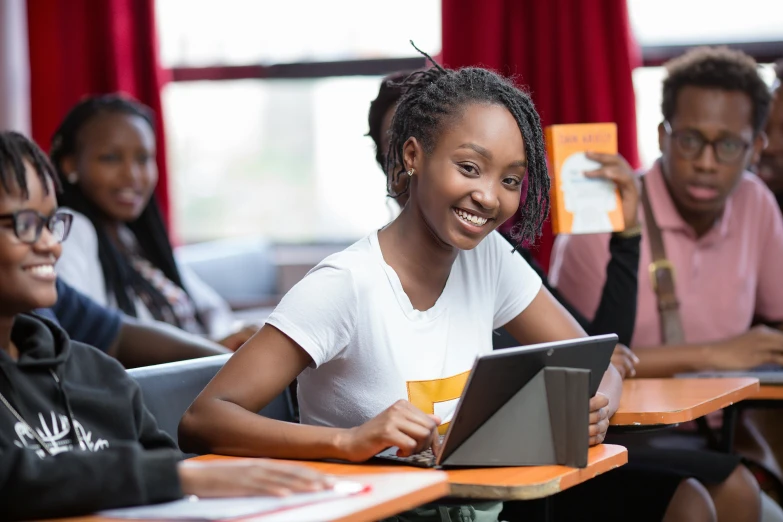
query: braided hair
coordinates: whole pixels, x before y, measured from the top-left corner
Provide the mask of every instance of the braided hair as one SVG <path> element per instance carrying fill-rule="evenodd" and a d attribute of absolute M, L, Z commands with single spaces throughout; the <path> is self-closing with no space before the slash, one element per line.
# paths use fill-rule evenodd
<path fill-rule="evenodd" d="M 368 115 L 368 123 L 369 129 L 367 134 L 374 142 L 376 154 L 376 161 L 382 169 L 386 161 L 386 155 L 383 149 L 383 138 L 381 131 L 384 117 L 389 109 L 395 106 L 399 99 L 402 93 L 402 89 L 400 85 L 411 73 L 413 71 L 399 71 L 391 74 L 383 78 L 380 85 L 377 97 L 370 103 L 370 107 Z"/>
<path fill-rule="evenodd" d="M 468 103 L 486 103 L 504 106 L 514 117 L 522 134 L 528 166 L 527 171 L 527 191 L 518 213 L 518 220 L 510 234 L 518 244 L 533 242 L 540 234 L 549 210 L 549 194 L 550 182 L 547 169 L 543 134 L 539 116 L 529 95 L 515 86 L 508 80 L 489 70 L 473 67 L 451 70 L 441 66 L 425 53 L 419 50 L 434 66 L 430 69 L 414 72 L 396 85 L 403 90 L 391 123 L 389 151 L 384 170 L 391 173 L 388 179 L 387 191 L 392 198 L 408 192 L 409 182 L 400 193 L 392 193 L 392 187 L 404 175 L 403 146 L 410 137 L 416 137 L 427 154 L 432 152 L 446 121 L 458 115 Z"/>
<path fill-rule="evenodd" d="M 102 224 L 104 215 L 97 205 L 85 195 L 78 183 L 65 182 L 58 202 L 84 215 L 94 224 L 97 235 L 99 260 L 103 270 L 106 287 L 115 297 L 118 308 L 128 315 L 137 316 L 134 295 L 147 297 L 145 304 L 156 319 L 177 317 L 167 299 L 145 278 L 132 267 L 130 262 L 110 238 Z M 109 94 L 85 98 L 70 110 L 53 135 L 50 153 L 51 160 L 61 179 L 67 179 L 67 173 L 62 172 L 64 158 L 78 154 L 80 131 L 99 114 L 124 114 L 141 118 L 154 130 L 154 117 L 151 109 L 140 103 L 118 94 Z M 136 220 L 127 224 L 134 235 L 143 256 L 177 286 L 184 288 L 158 204 L 153 196 Z M 197 318 L 203 327 L 203 322 Z"/>
<path fill-rule="evenodd" d="M 7 193 L 11 193 L 13 189 L 12 184 L 17 186 L 25 199 L 29 199 L 29 190 L 27 185 L 26 172 L 24 162 L 27 161 L 34 169 L 44 188 L 45 194 L 49 193 L 48 179 L 52 182 L 56 191 L 60 191 L 60 184 L 55 171 L 44 152 L 31 140 L 18 132 L 10 131 L 0 131 L 0 184 Z"/>

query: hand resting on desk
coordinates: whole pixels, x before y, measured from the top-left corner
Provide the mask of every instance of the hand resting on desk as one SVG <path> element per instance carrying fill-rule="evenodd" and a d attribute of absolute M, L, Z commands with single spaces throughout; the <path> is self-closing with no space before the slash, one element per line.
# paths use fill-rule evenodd
<path fill-rule="evenodd" d="M 639 363 L 639 358 L 627 347 L 621 344 L 617 344 L 611 358 L 611 363 L 618 371 L 623 380 L 627 378 L 635 377 L 636 373 L 635 365 Z"/>
<path fill-rule="evenodd" d="M 710 369 L 719 370 L 746 370 L 767 364 L 783 365 L 783 332 L 763 325 L 755 326 L 745 333 L 729 339 L 715 343 L 714 348 L 707 353 L 707 362 Z"/>
<path fill-rule="evenodd" d="M 179 464 L 178 471 L 184 495 L 194 495 L 205 498 L 259 496 L 285 496 L 295 493 L 320 491 L 332 488 L 333 482 L 330 477 L 303 466 L 286 465 L 258 459 L 245 459 L 231 461 L 209 462 L 184 461 Z"/>

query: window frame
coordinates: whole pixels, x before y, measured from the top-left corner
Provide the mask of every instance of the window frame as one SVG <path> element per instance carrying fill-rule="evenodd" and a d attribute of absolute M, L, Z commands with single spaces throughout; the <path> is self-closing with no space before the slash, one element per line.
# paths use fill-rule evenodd
<path fill-rule="evenodd" d="M 314 79 L 332 77 L 355 76 L 379 76 L 402 70 L 411 70 L 423 68 L 426 64 L 426 59 L 422 57 L 373 59 L 318 62 L 301 62 L 283 63 L 266 66 L 262 65 L 224 66 L 219 65 L 207 67 L 175 67 L 170 69 L 170 78 L 172 82 L 237 80 L 248 79 Z"/>
<path fill-rule="evenodd" d="M 398 71 L 419 69 L 427 66 L 425 57 L 413 57 L 330 61 L 294 62 L 269 65 L 219 65 L 200 67 L 173 67 L 166 70 L 169 81 L 176 82 L 240 80 L 247 79 L 311 79 L 348 76 L 380 76 Z M 783 41 L 766 41 L 761 42 L 706 43 L 702 44 L 646 46 L 641 47 L 642 67 L 658 66 L 692 48 L 704 45 L 715 46 L 725 46 L 743 51 L 751 56 L 759 63 L 770 63 L 783 58 Z"/>
<path fill-rule="evenodd" d="M 641 46 L 642 62 L 642 67 L 648 67 L 661 66 L 667 61 L 681 55 L 688 50 L 695 47 L 708 46 L 712 47 L 719 46 L 723 46 L 742 51 L 754 58 L 759 63 L 771 63 L 783 58 L 783 41 L 760 41 L 754 42 L 710 43 L 702 43 L 682 45 Z"/>

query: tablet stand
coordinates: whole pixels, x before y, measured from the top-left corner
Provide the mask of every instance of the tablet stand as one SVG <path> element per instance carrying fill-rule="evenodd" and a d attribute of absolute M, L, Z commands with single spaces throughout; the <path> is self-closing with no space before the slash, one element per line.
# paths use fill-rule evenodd
<path fill-rule="evenodd" d="M 462 444 L 442 462 L 441 466 L 493 466 L 564 465 L 581 468 L 587 466 L 589 415 L 589 391 L 590 371 L 585 369 L 554 367 L 545 367 L 496 412 Z"/>

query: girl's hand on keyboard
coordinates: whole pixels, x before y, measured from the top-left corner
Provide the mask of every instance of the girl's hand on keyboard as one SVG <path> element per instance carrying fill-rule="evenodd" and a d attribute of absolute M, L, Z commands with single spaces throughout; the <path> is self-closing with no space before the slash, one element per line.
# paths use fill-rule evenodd
<path fill-rule="evenodd" d="M 436 416 L 423 413 L 409 402 L 404 400 L 400 400 L 371 420 L 357 427 L 347 430 L 343 435 L 338 443 L 342 454 L 346 460 L 357 462 L 365 461 L 386 449 L 393 446 L 399 448 L 397 455 L 403 457 L 409 456 L 431 447 L 438 439 L 437 428 L 441 420 Z"/>
<path fill-rule="evenodd" d="M 590 446 L 596 445 L 602 443 L 606 435 L 609 425 L 609 419 L 608 412 L 609 400 L 603 393 L 596 393 L 596 395 L 590 399 L 589 406 L 590 410 L 589 421 L 589 442 Z"/>

